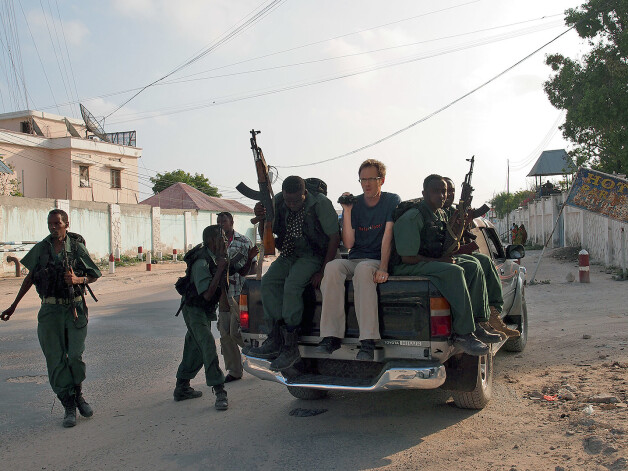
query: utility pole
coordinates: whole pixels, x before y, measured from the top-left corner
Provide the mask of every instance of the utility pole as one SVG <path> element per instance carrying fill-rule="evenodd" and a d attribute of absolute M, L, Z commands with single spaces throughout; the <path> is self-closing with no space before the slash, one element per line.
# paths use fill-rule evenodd
<path fill-rule="evenodd" d="M 507 212 L 506 222 L 507 228 L 507 239 L 508 243 L 512 243 L 512 232 L 510 228 L 509 218 L 510 212 Z M 508 198 L 510 194 L 509 187 L 509 159 L 507 159 L 507 196 Z"/>

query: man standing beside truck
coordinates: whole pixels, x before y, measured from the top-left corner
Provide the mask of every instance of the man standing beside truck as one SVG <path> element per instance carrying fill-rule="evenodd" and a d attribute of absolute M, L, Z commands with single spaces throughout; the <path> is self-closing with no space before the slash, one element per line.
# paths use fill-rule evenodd
<path fill-rule="evenodd" d="M 454 344 L 470 355 L 481 356 L 489 353 L 489 348 L 484 342 L 491 343 L 500 342 L 500 336 L 489 333 L 474 321 L 474 311 L 477 318 L 488 318 L 489 312 L 484 275 L 478 261 L 460 257 L 443 255 L 447 218 L 442 208 L 447 197 L 447 184 L 440 175 L 430 175 L 423 181 L 423 200 L 414 207 L 409 209 L 399 217 L 393 228 L 396 251 L 401 257 L 401 264 L 394 267 L 393 275 L 427 276 L 439 290 L 450 304 L 453 330 L 455 334 Z"/>
<path fill-rule="evenodd" d="M 509 328 L 501 318 L 501 313 L 503 309 L 503 294 L 501 281 L 494 264 L 489 256 L 476 252 L 469 255 L 460 255 L 460 257 L 473 257 L 480 263 L 485 277 L 487 295 L 490 312 L 490 316 L 489 320 L 478 318 L 476 315 L 476 322 L 480 322 L 481 326 L 489 332 L 501 335 L 503 340 L 520 336 L 520 332 Z M 444 177 L 447 187 L 447 198 L 444 204 L 443 209 L 448 219 L 449 219 L 455 210 L 453 203 L 455 196 L 455 186 L 452 180 L 448 177 Z"/>
<path fill-rule="evenodd" d="M 338 218 L 331 202 L 324 194 L 307 191 L 304 180 L 298 176 L 289 176 L 284 180 L 281 193 L 275 196 L 274 201 L 275 217 L 273 223 L 273 233 L 277 236 L 276 245 L 281 255 L 273 262 L 263 277 L 261 284 L 261 294 L 265 320 L 269 324 L 270 330 L 268 337 L 261 346 L 249 350 L 248 354 L 254 357 L 273 360 L 269 368 L 275 371 L 285 370 L 293 366 L 300 358 L 298 347 L 298 336 L 304 308 L 302 295 L 305 288 L 310 282 L 316 289 L 320 286 L 325 267 L 335 256 L 340 238 L 339 233 Z M 256 216 L 265 217 L 265 209 L 259 202 L 255 207 Z"/>
<path fill-rule="evenodd" d="M 228 269 L 226 242 L 222 228 L 216 224 L 205 228 L 202 236 L 203 242 L 188 252 L 184 259 L 187 265 L 185 277 L 181 277 L 175 286 L 182 296 L 181 308 L 187 329 L 181 362 L 176 373 L 176 386 L 173 394 L 175 402 L 201 397 L 203 392 L 194 390 L 190 385 L 190 380 L 194 379 L 197 373 L 204 367 L 206 383 L 216 394 L 215 410 L 228 410 L 227 392 L 224 388 L 225 377 L 219 366 L 215 340 L 211 331 L 211 321 L 216 321 L 216 308 L 222 292 L 226 286 L 226 276 Z"/>
<path fill-rule="evenodd" d="M 360 334 L 359 338 L 361 345 L 356 360 L 373 360 L 375 344 L 380 338 L 378 314 L 377 284 L 388 281 L 388 265 L 393 234 L 393 211 L 401 200 L 397 194 L 380 191 L 386 176 L 386 166 L 381 162 L 370 158 L 361 164 L 358 175 L 364 194 L 355 197 L 355 202 L 347 200 L 353 196 L 346 192 L 339 201 L 343 208 L 343 222 L 342 235 L 343 245 L 350 250 L 348 259 L 336 259 L 327 264 L 321 286 L 322 298 L 322 306 L 320 334 L 323 339 L 316 350 L 320 353 L 329 354 L 338 349 L 345 332 L 346 324 L 345 301 L 345 281 L 348 275 L 353 279 L 355 307 Z"/>
<path fill-rule="evenodd" d="M 234 230 L 233 214 L 225 211 L 217 214 L 217 224 L 222 227 L 227 241 L 227 250 L 229 262 L 229 276 L 228 281 L 229 285 L 226 295 L 221 297 L 219 304 L 218 329 L 220 333 L 220 343 L 226 369 L 228 373 L 225 379 L 225 383 L 236 381 L 242 378 L 243 370 L 239 347 L 243 346 L 240 328 L 239 311 L 237 316 L 234 306 L 238 306 L 238 301 L 244 280 L 243 276 L 249 273 L 254 262 L 254 258 L 257 254 L 258 250 L 247 237 Z"/>

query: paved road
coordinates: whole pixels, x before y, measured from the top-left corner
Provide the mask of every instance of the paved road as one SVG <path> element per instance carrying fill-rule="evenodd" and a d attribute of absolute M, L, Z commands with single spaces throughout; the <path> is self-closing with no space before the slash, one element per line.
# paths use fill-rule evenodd
<path fill-rule="evenodd" d="M 550 263 L 539 272 L 539 279 L 554 278 L 554 282 L 528 289 L 531 339 L 525 354 L 497 354 L 493 401 L 482 412 L 456 409 L 443 391 L 397 391 L 377 394 L 333 393 L 325 401 L 297 401 L 279 384 L 263 382 L 247 374 L 241 381 L 228 385 L 230 409 L 222 413 L 213 409 L 213 396 L 200 376 L 191 383 L 205 394 L 201 399 L 176 403 L 172 399 L 175 372 L 182 350 L 185 327 L 182 319 L 172 317 L 179 303 L 172 288 L 172 274 L 154 274 L 137 285 L 138 279 L 121 277 L 100 280 L 101 303 L 92 304 L 85 360 L 89 366 L 85 392 L 96 413 L 92 419 L 80 418 L 74 429 L 61 429 L 62 408 L 47 384 L 44 361 L 37 341 L 34 292 L 10 322 L 0 324 L 0 450 L 3 470 L 190 469 L 495 469 L 552 469 L 561 463 L 567 469 L 601 469 L 624 452 L 620 446 L 615 454 L 604 455 L 605 462 L 584 452 L 579 427 L 571 424 L 577 435 L 565 436 L 566 420 L 526 398 L 527 388 L 573 374 L 572 385 L 583 372 L 575 367 L 577 362 L 597 365 L 601 348 L 624 362 L 628 316 L 619 284 L 604 287 L 595 271 L 592 286 L 560 283 L 571 263 Z M 288 414 L 297 407 L 329 409 L 315 417 L 293 417 Z M 12 298 L 17 285 L 0 280 L 0 303 Z M 596 315 L 594 337 L 589 344 L 582 343 L 582 332 L 591 332 L 592 315 Z M 605 420 L 619 430 L 626 421 L 626 413 Z M 607 387 L 603 377 L 590 382 Z M 604 307 L 594 298 L 602 296 Z"/>

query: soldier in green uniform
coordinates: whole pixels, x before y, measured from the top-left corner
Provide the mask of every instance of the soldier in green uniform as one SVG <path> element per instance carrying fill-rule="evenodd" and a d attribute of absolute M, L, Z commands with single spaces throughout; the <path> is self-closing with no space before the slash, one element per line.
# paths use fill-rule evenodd
<path fill-rule="evenodd" d="M 393 275 L 427 276 L 434 284 L 448 301 L 451 307 L 452 325 L 455 335 L 454 344 L 470 355 L 480 356 L 488 353 L 489 347 L 483 342 L 491 343 L 500 342 L 500 336 L 491 334 L 474 322 L 474 312 L 476 318 L 488 320 L 489 309 L 483 272 L 477 261 L 459 257 L 443 256 L 443 245 L 446 227 L 446 216 L 442 209 L 447 193 L 446 182 L 439 175 L 429 175 L 423 183 L 423 200 L 414 207 L 407 210 L 396 222 L 393 228 L 396 249 L 401 258 L 402 263 L 394 267 Z"/>
<path fill-rule="evenodd" d="M 188 269 L 190 285 L 182 299 L 182 313 L 188 330 L 186 334 L 182 358 L 176 374 L 177 381 L 173 395 L 175 401 L 197 398 L 201 396 L 203 392 L 194 390 L 190 385 L 191 381 L 204 365 L 206 384 L 212 388 L 216 396 L 215 406 L 216 410 L 226 410 L 228 406 L 227 394 L 224 388 L 225 377 L 220 369 L 215 340 L 211 331 L 211 321 L 217 321 L 216 310 L 222 292 L 227 286 L 227 243 L 221 227 L 217 225 L 205 227 L 203 234 L 203 245 L 195 248 L 185 255 L 191 265 Z M 188 259 L 194 256 L 194 260 Z"/>
<path fill-rule="evenodd" d="M 1 320 L 8 321 L 22 298 L 34 284 L 42 302 L 38 315 L 38 338 L 46 360 L 50 385 L 64 406 L 65 411 L 63 427 L 73 427 L 76 423 L 76 408 L 83 417 L 91 417 L 94 411 L 82 396 L 82 383 L 86 376 L 86 366 L 82 359 L 87 331 L 87 309 L 84 299 L 84 286 L 97 280 L 102 274 L 91 259 L 84 245 L 68 235 L 69 221 L 67 213 L 59 208 L 49 212 L 47 221 L 50 235 L 33 247 L 20 261 L 29 271 L 12 305 L 0 315 Z"/>
<path fill-rule="evenodd" d="M 501 280 L 493 262 L 489 256 L 476 252 L 469 255 L 459 255 L 464 258 L 473 257 L 479 262 L 485 275 L 486 287 L 490 312 L 490 319 L 481 325 L 489 332 L 499 334 L 503 339 L 520 336 L 519 331 L 508 328 L 501 318 L 501 314 L 503 310 L 503 294 Z M 448 219 L 452 216 L 455 210 L 453 203 L 455 196 L 455 186 L 452 180 L 448 177 L 444 177 L 447 187 L 447 198 L 443 207 Z"/>
<path fill-rule="evenodd" d="M 273 224 L 273 233 L 277 236 L 276 245 L 281 255 L 274 261 L 262 278 L 261 293 L 265 319 L 271 327 L 268 337 L 260 347 L 249 349 L 248 354 L 255 357 L 273 360 L 269 368 L 279 371 L 292 367 L 300 358 L 298 347 L 298 329 L 301 323 L 303 311 L 303 291 L 310 282 L 317 289 L 320 285 L 326 264 L 335 258 L 340 238 L 339 233 L 338 216 L 329 199 L 321 193 L 307 191 L 304 180 L 297 176 L 289 176 L 284 180 L 281 193 L 274 197 L 275 217 Z M 255 207 L 256 216 L 265 216 L 265 210 L 259 202 Z"/>

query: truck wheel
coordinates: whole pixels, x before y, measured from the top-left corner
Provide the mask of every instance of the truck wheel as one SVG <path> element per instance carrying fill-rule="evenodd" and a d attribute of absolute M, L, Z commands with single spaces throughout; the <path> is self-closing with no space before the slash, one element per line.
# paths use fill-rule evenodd
<path fill-rule="evenodd" d="M 309 388 L 300 387 L 292 386 L 287 386 L 288 390 L 295 398 L 303 400 L 312 400 L 321 399 L 327 396 L 328 391 L 324 390 Z"/>
<path fill-rule="evenodd" d="M 504 350 L 511 352 L 522 352 L 527 344 L 528 327 L 527 308 L 525 297 L 522 300 L 521 316 L 521 320 L 518 326 L 518 329 L 521 333 L 520 337 L 514 338 L 507 341 L 504 345 Z"/>
<path fill-rule="evenodd" d="M 482 410 L 488 403 L 491 397 L 492 393 L 493 365 L 493 356 L 491 352 L 487 355 L 478 357 L 469 357 L 468 359 L 473 361 L 473 366 L 468 366 L 477 368 L 477 375 L 475 387 L 472 391 L 468 392 L 462 391 L 452 391 L 453 401 L 458 408 Z"/>

